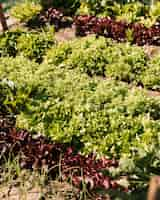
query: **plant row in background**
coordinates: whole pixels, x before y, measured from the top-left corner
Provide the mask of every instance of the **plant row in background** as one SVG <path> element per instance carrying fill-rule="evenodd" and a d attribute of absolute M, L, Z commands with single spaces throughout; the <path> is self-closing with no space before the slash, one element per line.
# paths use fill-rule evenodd
<path fill-rule="evenodd" d="M 1 35 L 0 46 L 0 53 L 1 57 L 9 56 L 12 57 L 19 56 L 23 56 L 39 63 L 43 63 L 52 64 L 60 68 L 69 69 L 77 69 L 79 72 L 88 74 L 91 77 L 95 75 L 100 76 L 103 78 L 111 78 L 117 80 L 124 81 L 128 83 L 132 83 L 133 85 L 142 86 L 149 89 L 156 90 L 160 90 L 160 83 L 159 74 L 160 64 L 158 55 L 150 59 L 146 54 L 144 49 L 140 47 L 130 45 L 129 43 L 117 43 L 109 39 L 105 39 L 104 37 L 98 37 L 91 35 L 85 38 L 76 39 L 72 41 L 68 41 L 61 43 L 55 43 L 54 36 L 53 32 L 25 32 L 22 30 L 16 30 L 7 32 Z M 5 60 L 1 59 L 1 66 L 5 67 L 6 65 Z M 10 70 L 15 67 L 11 64 Z M 28 74 L 31 70 L 24 72 Z M 26 62 L 29 63 L 28 59 Z"/>
<path fill-rule="evenodd" d="M 85 36 L 89 34 L 94 34 L 92 33 L 99 35 L 114 39 L 115 40 L 124 42 L 125 41 L 131 42 L 132 44 L 143 45 L 160 45 L 160 27 L 159 23 L 158 23 L 154 25 L 149 28 L 145 27 L 143 24 L 137 23 L 129 24 L 124 21 L 117 21 L 113 19 L 107 18 L 99 18 L 91 16 L 77 16 L 74 21 L 76 28 L 76 34 L 79 36 Z"/>
<path fill-rule="evenodd" d="M 98 0 L 82 0 L 81 5 L 78 11 L 77 10 L 77 14 L 89 15 L 101 17 L 105 17 L 109 16 L 117 20 L 121 20 L 125 21 L 129 23 L 140 22 L 146 25 L 146 26 L 150 26 L 155 23 L 159 19 L 160 13 L 159 11 L 160 3 L 156 1 L 155 3 L 151 5 L 151 1 L 127 1 L 129 2 L 122 1 L 106 0 L 102 1 Z"/>
<path fill-rule="evenodd" d="M 125 81 L 125 82 L 143 86 L 149 89 L 158 90 L 160 85 L 159 73 L 160 65 L 159 60 L 159 56 L 156 56 L 151 59 L 146 55 L 143 48 L 128 44 L 129 43 L 117 43 L 111 40 L 101 37 L 95 38 L 97 37 L 93 35 L 84 38 L 78 39 L 68 42 L 64 42 L 59 44 L 55 47 L 51 48 L 47 53 L 44 59 L 45 63 L 53 64 L 60 67 L 67 68 L 71 69 L 76 68 L 82 73 L 86 73 L 90 76 L 96 75 L 105 78 L 111 78 L 116 80 Z"/>
<path fill-rule="evenodd" d="M 133 3 L 124 5 L 122 10 L 127 11 L 119 17 L 114 17 L 112 13 L 111 5 L 115 3 L 106 1 L 108 2 L 105 3 L 111 6 L 107 7 L 109 13 L 106 16 L 108 17 L 95 17 L 95 13 L 89 12 L 83 14 L 93 14 L 91 15 L 84 15 L 71 18 L 66 17 L 65 9 L 55 9 L 60 6 L 51 7 L 47 9 L 43 9 L 39 4 L 29 3 L 20 4 L 12 10 L 13 15 L 19 19 L 23 22 L 27 23 L 27 26 L 34 28 L 35 27 L 41 27 L 47 24 L 54 25 L 56 30 L 62 27 L 70 26 L 74 22 L 76 29 L 76 34 L 80 36 L 84 36 L 93 33 L 99 35 L 103 35 L 103 36 L 112 38 L 118 41 L 128 41 L 135 44 L 142 45 L 148 44 L 149 45 L 160 45 L 160 31 L 159 18 L 160 14 L 158 8 L 160 7 L 159 4 L 155 5 L 151 10 L 152 15 L 156 16 L 154 19 L 145 17 L 143 20 L 126 20 L 122 16 L 129 16 L 134 19 L 134 11 L 140 15 L 145 13 L 145 5 L 140 3 Z M 97 9 L 102 6 L 97 6 L 102 2 L 93 2 L 91 7 L 96 7 Z M 84 7 L 82 10 L 86 10 Z M 91 4 L 90 0 L 88 3 Z M 86 5 L 86 3 L 82 2 Z M 135 22 L 138 21 L 138 23 Z"/>
<path fill-rule="evenodd" d="M 81 14 L 99 16 L 105 16 L 103 17 L 109 16 L 118 19 L 122 19 L 128 22 L 132 22 L 141 21 L 149 25 L 153 23 L 157 20 L 159 19 L 160 14 L 159 9 L 160 5 L 158 1 L 154 5 L 150 6 L 147 2 L 148 1 L 142 2 L 143 1 L 126 2 L 110 0 L 71 0 L 67 1 L 67 2 L 63 0 L 52 1 L 54 0 L 46 1 L 36 1 L 30 0 L 32 1 L 28 1 L 24 3 L 19 3 L 13 8 L 12 13 L 13 15 L 21 21 L 25 22 L 33 18 L 42 11 L 52 7 L 58 9 L 59 9 L 64 12 L 65 15 L 70 15 Z M 150 3 L 149 0 L 148 3 Z"/>
<path fill-rule="evenodd" d="M 62 68 L 71 69 L 76 68 L 82 73 L 86 73 L 90 76 L 95 76 L 93 75 L 101 76 L 104 78 L 112 78 L 116 80 L 124 81 L 128 83 L 132 83 L 135 85 L 140 85 L 149 89 L 155 90 L 159 90 L 160 88 L 159 70 L 160 68 L 159 56 L 156 56 L 151 59 L 147 56 L 143 48 L 135 46 L 133 46 L 128 43 L 117 43 L 109 39 L 105 39 L 104 37 L 97 37 L 93 35 L 89 36 L 85 38 L 76 39 L 72 41 L 68 41 L 61 43 L 57 44 L 55 40 L 53 31 L 45 32 L 28 32 L 23 30 L 16 30 L 7 32 L 1 35 L 0 46 L 0 53 L 1 57 L 9 56 L 14 57 L 18 55 L 26 57 L 39 63 L 44 62 L 44 63 L 53 64 Z"/>

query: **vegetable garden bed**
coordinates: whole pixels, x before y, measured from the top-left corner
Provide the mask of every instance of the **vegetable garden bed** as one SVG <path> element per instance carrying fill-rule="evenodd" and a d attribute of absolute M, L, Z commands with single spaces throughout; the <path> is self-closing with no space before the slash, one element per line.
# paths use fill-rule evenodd
<path fill-rule="evenodd" d="M 65 3 L 63 8 L 58 3 L 53 7 L 31 2 L 18 4 L 12 11 L 21 21 L 25 22 L 23 26 L 1 33 L 0 38 L 0 145 L 1 155 L 0 159 L 1 169 L 7 162 L 14 163 L 14 159 L 18 157 L 17 169 L 27 169 L 41 173 L 44 168 L 48 179 L 68 182 L 77 188 L 75 199 L 114 199 L 118 198 L 134 200 L 145 199 L 149 180 L 154 175 L 160 175 L 159 168 L 160 138 L 160 57 L 158 50 L 150 56 L 146 51 L 146 47 L 141 47 L 145 44 L 159 45 L 160 25 L 152 25 L 159 21 L 158 14 L 151 14 L 155 8 L 150 10 L 148 6 L 140 3 L 127 4 L 107 3 L 108 9 L 104 11 L 104 6 L 98 3 L 100 10 L 95 10 L 95 5 L 88 1 L 84 4 L 90 9 L 86 16 L 78 16 L 74 17 L 75 13 L 81 14 L 83 3 L 71 1 L 69 6 Z M 56 40 L 55 31 L 64 25 L 70 25 L 74 21 L 78 34 L 86 37 L 73 37 L 69 37 L 62 33 L 60 42 Z M 154 22 L 150 27 L 143 26 L 141 16 Z M 120 17 L 120 12 L 122 19 L 125 14 L 130 12 L 137 17 L 130 18 L 125 23 Z M 110 17 L 103 17 L 99 15 L 103 12 L 114 11 Z M 17 176 L 18 171 L 14 170 L 13 181 Z M 139 16 L 139 11 L 146 11 Z"/>

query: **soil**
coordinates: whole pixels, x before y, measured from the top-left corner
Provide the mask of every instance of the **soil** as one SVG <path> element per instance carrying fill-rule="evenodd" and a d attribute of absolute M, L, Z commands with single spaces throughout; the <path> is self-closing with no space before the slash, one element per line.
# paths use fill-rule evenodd
<path fill-rule="evenodd" d="M 11 189 L 7 187 L 4 187 L 0 189 L 0 199 L 3 200 L 39 200 L 41 196 L 40 193 L 41 192 L 37 189 L 36 188 L 31 190 L 32 191 L 27 191 L 27 193 L 24 192 L 23 195 L 19 190 L 19 189 L 15 187 L 11 188 Z"/>
<path fill-rule="evenodd" d="M 74 26 L 71 28 L 67 28 L 63 29 L 58 32 L 55 33 L 55 37 L 57 41 L 61 42 L 71 40 L 75 38 L 75 27 Z"/>
<path fill-rule="evenodd" d="M 1 187 L 0 190 L 0 200 L 43 200 L 41 199 L 50 200 L 76 200 L 76 198 L 74 196 L 74 190 L 70 185 L 66 183 L 62 183 L 57 181 L 53 181 L 48 185 L 43 188 L 43 189 L 39 187 L 31 188 L 33 189 L 28 190 L 25 188 L 22 189 L 22 188 L 14 186 L 13 187 L 7 186 Z"/>
<path fill-rule="evenodd" d="M 20 23 L 15 19 L 10 17 L 9 14 L 6 13 L 5 15 L 7 22 L 8 28 L 18 25 Z M 3 28 L 2 30 L 1 22 L 0 24 L 0 32 L 2 32 Z"/>

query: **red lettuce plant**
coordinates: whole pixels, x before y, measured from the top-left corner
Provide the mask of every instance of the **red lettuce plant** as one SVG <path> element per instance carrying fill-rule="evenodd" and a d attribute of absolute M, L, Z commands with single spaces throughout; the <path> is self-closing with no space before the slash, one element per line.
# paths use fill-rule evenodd
<path fill-rule="evenodd" d="M 115 19 L 111 19 L 107 17 L 103 18 L 99 18 L 92 16 L 77 16 L 74 18 L 74 22 L 76 29 L 76 35 L 83 36 L 85 36 L 89 34 L 95 34 L 100 35 L 111 38 L 120 42 L 127 41 L 127 31 L 130 30 L 132 31 L 132 38 L 133 36 L 132 43 L 133 43 L 141 46 L 146 44 L 153 45 L 160 45 L 160 27 L 159 23 L 156 24 L 149 28 L 146 28 L 143 24 L 137 23 L 133 23 L 129 24 L 124 21 L 116 21 Z"/>
<path fill-rule="evenodd" d="M 3 164 L 4 160 L 10 157 L 14 157 L 18 155 L 21 168 L 32 169 L 39 169 L 43 167 L 47 168 L 49 172 L 52 177 L 56 177 L 59 172 L 59 168 L 61 168 L 61 173 L 64 180 L 72 179 L 73 184 L 78 187 L 81 187 L 82 181 L 87 185 L 89 190 L 100 188 L 107 189 L 112 189 L 121 188 L 116 181 L 111 177 L 102 171 L 107 171 L 111 167 L 118 168 L 118 163 L 115 159 L 110 160 L 105 158 L 97 159 L 95 154 L 91 154 L 87 156 L 82 155 L 76 152 L 73 147 L 69 147 L 69 144 L 64 144 L 52 143 L 46 138 L 42 136 L 37 136 L 35 139 L 31 134 L 24 130 L 9 129 L 5 129 L 1 127 L 0 130 L 0 150 L 1 154 L 0 159 L 0 164 Z"/>

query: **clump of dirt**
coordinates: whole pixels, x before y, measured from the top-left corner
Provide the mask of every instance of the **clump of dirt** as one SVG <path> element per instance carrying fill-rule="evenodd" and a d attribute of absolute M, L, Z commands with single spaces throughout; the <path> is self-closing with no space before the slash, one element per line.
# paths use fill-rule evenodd
<path fill-rule="evenodd" d="M 75 38 L 76 37 L 75 34 L 75 27 L 71 27 L 73 28 L 67 28 L 63 29 L 58 32 L 55 33 L 55 37 L 58 42 L 62 42 L 67 40 L 71 40 Z"/>
<path fill-rule="evenodd" d="M 145 45 L 144 48 L 144 50 L 148 57 L 151 59 L 156 56 L 159 55 L 160 55 L 160 47 L 155 46 Z"/>

